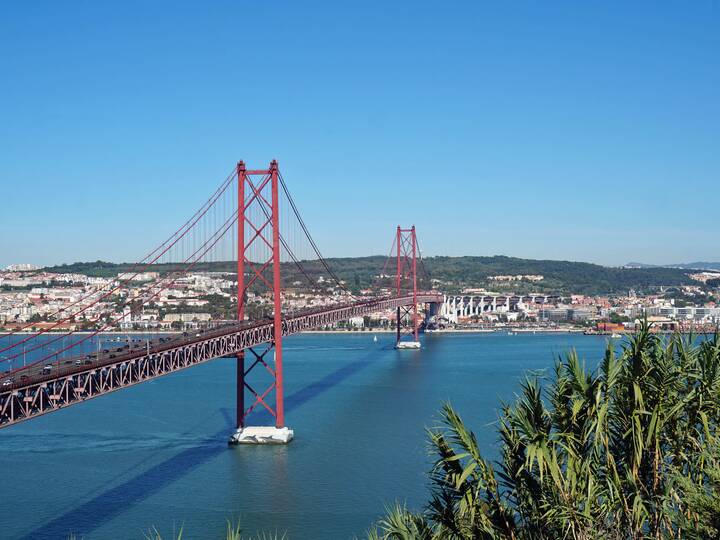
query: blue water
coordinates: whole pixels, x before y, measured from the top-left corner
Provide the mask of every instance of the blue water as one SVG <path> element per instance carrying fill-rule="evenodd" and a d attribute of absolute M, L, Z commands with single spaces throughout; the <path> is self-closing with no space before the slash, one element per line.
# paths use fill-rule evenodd
<path fill-rule="evenodd" d="M 425 472 L 432 466 L 423 429 L 435 425 L 440 404 L 449 399 L 474 430 L 486 456 L 495 456 L 497 410 L 502 400 L 511 400 L 527 370 L 548 370 L 558 355 L 572 348 L 594 365 L 601 357 L 606 337 L 571 335 L 436 334 L 424 336 L 423 351 L 395 351 L 390 334 L 379 334 L 376 344 L 369 333 L 294 336 L 285 342 L 286 420 L 297 436 L 289 446 L 227 447 L 226 440 L 234 424 L 235 360 L 221 359 L 72 407 L 0 431 L 0 535 L 4 538 L 59 539 L 73 532 L 86 539 L 139 538 L 152 526 L 168 536 L 182 525 L 186 539 L 221 538 L 227 520 L 241 519 L 245 534 L 260 530 L 285 531 L 294 539 L 339 539 L 360 536 L 383 512 L 384 506 L 398 500 L 418 510 L 427 499 Z M 258 415 L 251 423 L 267 424 L 270 420 Z"/>

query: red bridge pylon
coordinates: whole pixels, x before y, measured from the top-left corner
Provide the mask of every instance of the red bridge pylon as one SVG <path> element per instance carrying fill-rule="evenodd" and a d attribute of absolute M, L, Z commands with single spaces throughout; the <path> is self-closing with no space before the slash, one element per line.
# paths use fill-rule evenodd
<path fill-rule="evenodd" d="M 419 252 L 415 227 L 414 225 L 409 229 L 403 229 L 399 226 L 397 227 L 395 244 L 397 264 L 396 275 L 396 284 L 397 296 L 401 296 L 411 288 L 413 297 L 412 305 L 397 308 L 396 327 L 396 348 L 401 349 L 409 348 L 414 349 L 420 348 L 417 294 L 417 260 Z M 402 339 L 409 335 L 411 339 Z"/>
<path fill-rule="evenodd" d="M 279 191 L 278 186 L 279 171 L 277 161 L 273 160 L 267 170 L 248 170 L 242 160 L 237 165 L 238 198 L 237 275 L 238 320 L 242 322 L 246 318 L 248 297 L 251 291 L 256 295 L 272 294 L 272 341 L 261 351 L 249 348 L 237 354 L 237 402 L 236 406 L 237 428 L 229 443 L 288 443 L 293 437 L 293 432 L 285 427 L 284 420 L 283 368 L 282 355 L 282 319 L 280 261 Z M 275 426 L 259 427 L 246 425 L 246 419 L 260 405 L 274 417 Z M 270 381 L 265 391 L 259 391 L 248 382 L 248 375 L 256 369 L 265 370 L 265 379 Z M 252 402 L 248 408 L 245 403 L 246 391 Z M 246 351 L 250 353 L 250 366 L 246 367 Z M 274 361 L 270 361 L 267 355 L 273 353 Z M 251 314 L 255 319 L 263 314 Z M 270 398 L 274 391 L 274 404 Z"/>

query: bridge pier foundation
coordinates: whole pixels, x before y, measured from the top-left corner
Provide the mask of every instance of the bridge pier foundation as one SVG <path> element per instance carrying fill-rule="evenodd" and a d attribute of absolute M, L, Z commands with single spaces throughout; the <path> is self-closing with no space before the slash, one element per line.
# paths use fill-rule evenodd
<path fill-rule="evenodd" d="M 294 431 L 286 427 L 279 428 L 268 426 L 249 426 L 239 428 L 230 436 L 229 444 L 233 445 L 242 444 L 288 444 L 294 437 Z"/>

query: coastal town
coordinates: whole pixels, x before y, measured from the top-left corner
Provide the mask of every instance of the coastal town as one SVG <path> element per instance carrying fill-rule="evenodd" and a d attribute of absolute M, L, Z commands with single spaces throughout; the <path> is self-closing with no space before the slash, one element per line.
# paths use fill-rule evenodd
<path fill-rule="evenodd" d="M 0 271 L 0 331 L 44 331 L 169 332 L 211 327 L 236 318 L 237 294 L 236 275 L 226 272 L 199 272 L 171 277 L 155 271 L 124 272 L 108 277 L 50 271 L 27 264 L 13 264 Z M 514 293 L 513 286 L 542 283 L 543 275 L 488 275 L 486 288 L 432 280 L 432 288 L 439 291 L 454 290 L 458 292 L 445 294 L 445 303 L 433 310 L 421 305 L 420 311 L 427 331 L 525 332 L 562 331 L 608 334 L 633 332 L 645 318 L 656 331 L 710 332 L 720 323 L 720 272 L 699 271 L 688 274 L 695 284 L 662 288 L 649 294 L 630 290 L 623 294 L 593 296 L 580 294 Z M 390 288 L 362 289 L 352 292 L 319 275 L 313 287 L 296 281 L 283 289 L 283 310 L 288 312 L 342 303 L 353 299 L 393 293 Z M 322 331 L 394 331 L 396 314 L 389 311 L 354 318 L 317 329 Z M 246 319 L 273 313 L 270 295 L 248 292 Z"/>

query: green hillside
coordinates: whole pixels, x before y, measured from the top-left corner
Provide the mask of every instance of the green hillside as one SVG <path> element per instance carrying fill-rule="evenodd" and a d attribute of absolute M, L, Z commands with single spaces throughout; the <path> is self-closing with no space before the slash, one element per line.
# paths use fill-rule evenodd
<path fill-rule="evenodd" d="M 438 256 L 425 259 L 424 266 L 429 276 L 442 282 L 441 288 L 451 293 L 465 287 L 484 287 L 490 290 L 510 290 L 520 292 L 542 292 L 590 294 L 603 294 L 626 293 L 630 288 L 640 292 L 650 292 L 660 287 L 695 283 L 688 276 L 689 270 L 659 267 L 645 268 L 617 268 L 579 262 L 523 259 L 503 256 L 481 257 L 450 257 Z M 369 256 L 353 258 L 331 258 L 328 262 L 333 271 L 351 287 L 357 289 L 373 283 L 385 264 L 386 256 Z M 62 265 L 45 269 L 46 271 L 80 273 L 91 276 L 110 277 L 132 269 L 134 265 L 94 261 Z M 488 276 L 532 274 L 545 276 L 541 282 L 526 282 L 500 283 L 489 280 Z M 194 270 L 235 272 L 235 262 L 229 261 L 197 264 Z M 299 281 L 306 283 L 306 279 L 292 263 L 283 263 L 283 274 L 286 285 Z M 321 276 L 330 277 L 318 261 L 304 261 L 303 266 L 309 275 L 316 280 Z M 149 270 L 158 271 L 162 273 L 174 270 L 176 265 L 152 265 Z M 392 263 L 385 273 L 393 274 Z"/>

